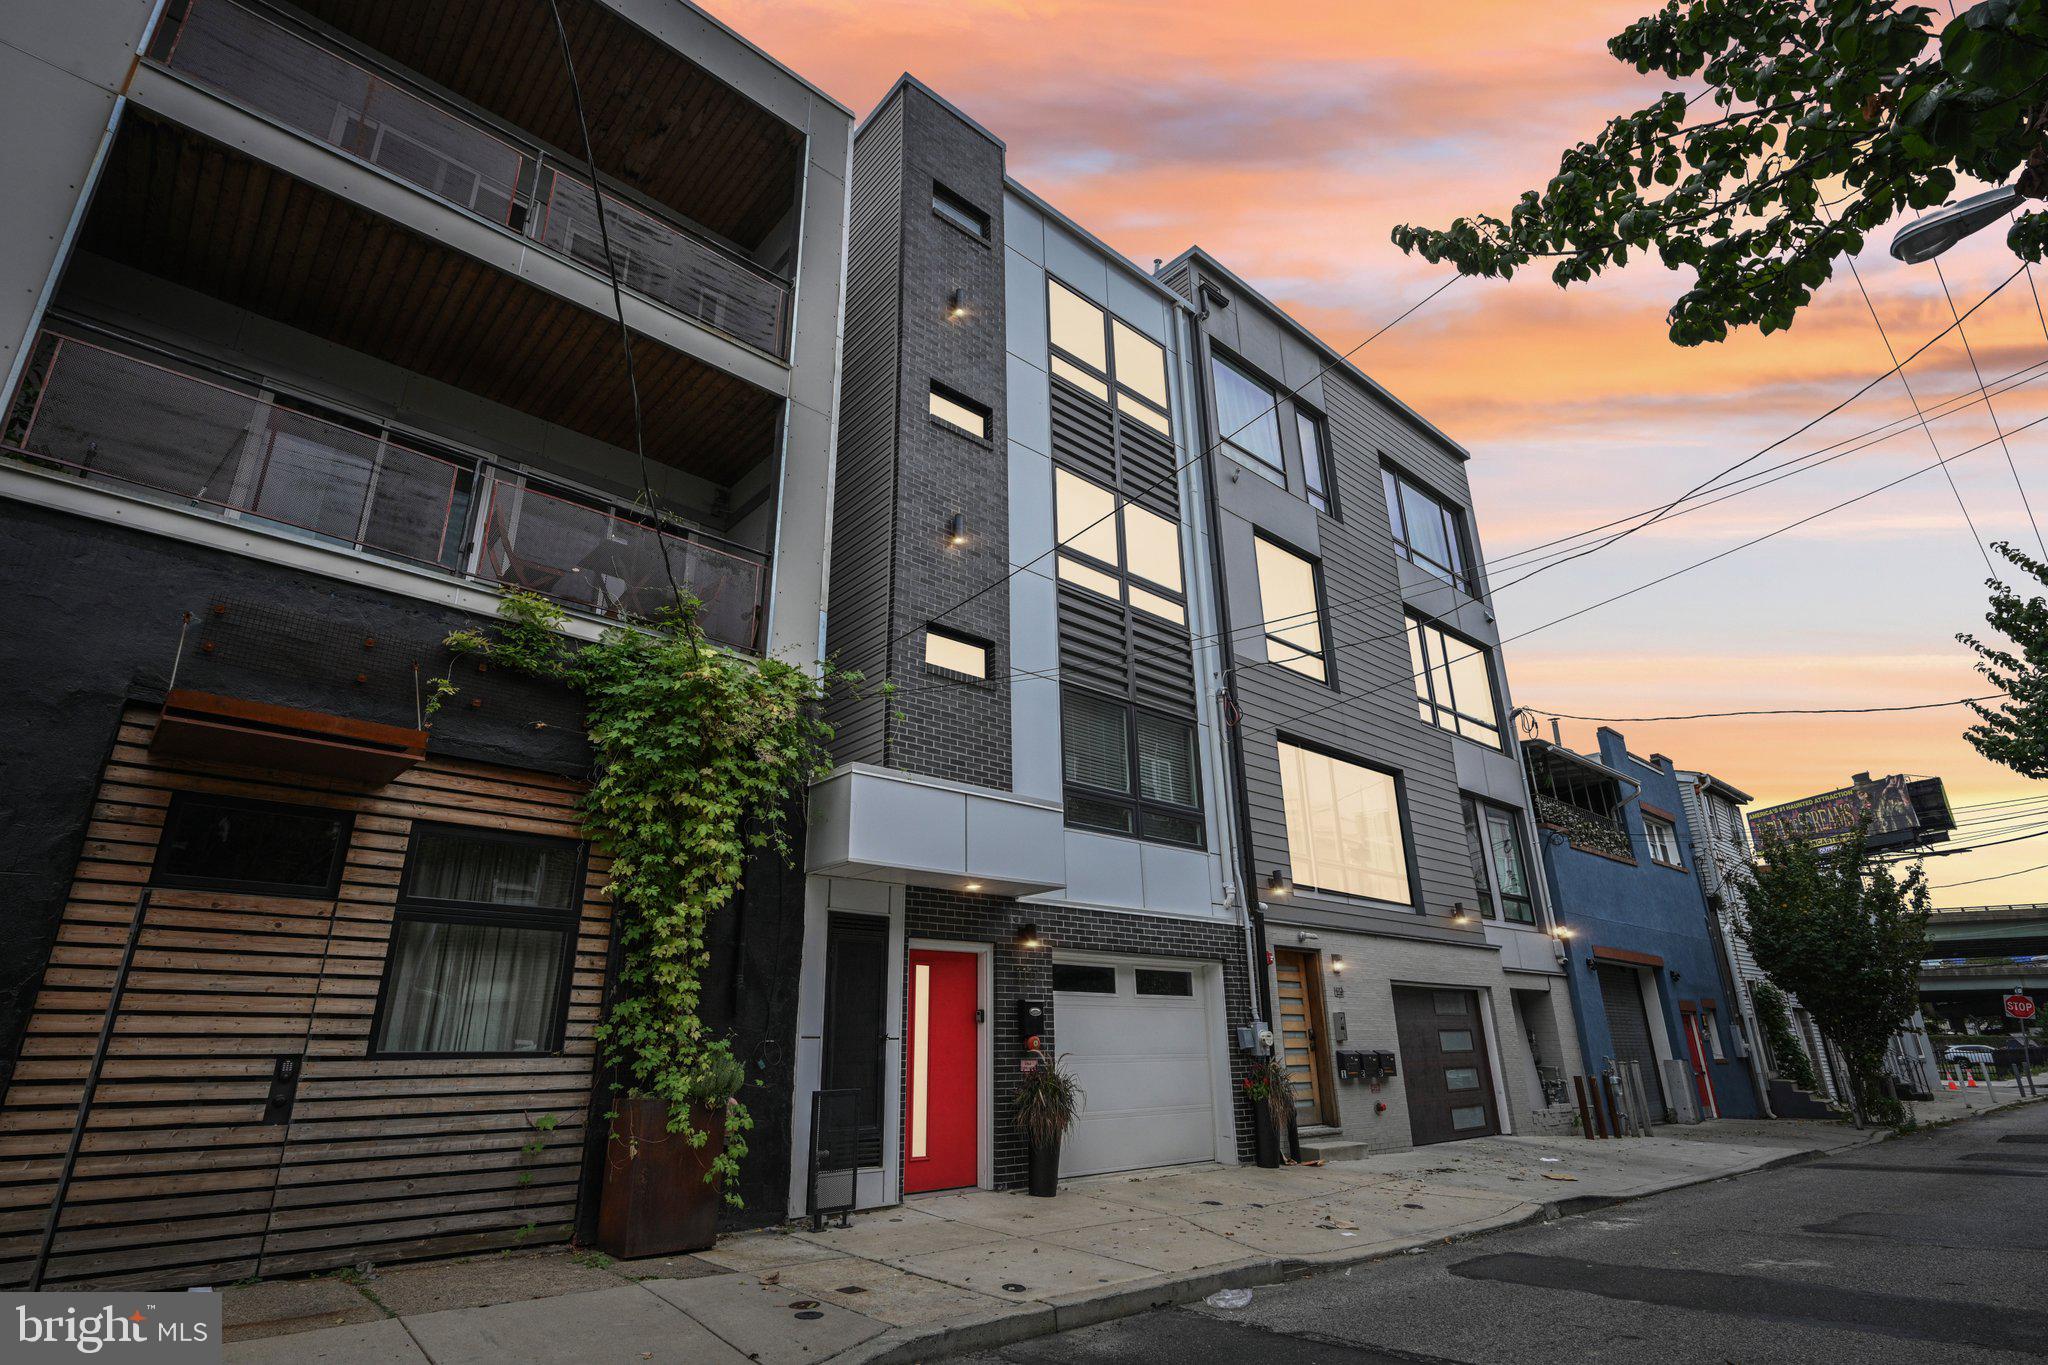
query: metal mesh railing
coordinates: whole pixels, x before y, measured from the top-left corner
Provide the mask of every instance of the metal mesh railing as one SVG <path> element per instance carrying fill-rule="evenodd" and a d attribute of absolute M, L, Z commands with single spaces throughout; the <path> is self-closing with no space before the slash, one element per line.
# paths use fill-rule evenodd
<path fill-rule="evenodd" d="M 482 521 L 479 575 L 603 615 L 650 618 L 671 603 L 670 574 L 681 591 L 699 601 L 699 622 L 709 639 L 751 650 L 756 647 L 758 609 L 765 575 L 763 563 L 686 536 L 655 530 L 641 521 L 508 478 L 492 478 Z"/>
<path fill-rule="evenodd" d="M 757 649 L 765 557 L 688 532 L 657 531 L 638 510 L 534 483 L 524 472 L 418 450 L 377 429 L 318 415 L 256 386 L 196 375 L 74 336 L 48 332 L 39 337 L 14 408 L 0 428 L 0 444 L 27 462 L 164 496 L 233 519 L 540 594 L 602 616 L 651 618 L 671 602 L 670 581 L 700 603 L 699 621 L 710 639 L 746 650 Z"/>
<path fill-rule="evenodd" d="M 444 568 L 459 568 L 473 471 L 458 463 L 274 402 L 254 386 L 237 387 L 200 378 L 74 337 L 44 333 L 5 433 L 8 447 L 82 476 L 145 488 L 235 517 L 270 524 L 352 547 Z"/>
<path fill-rule="evenodd" d="M 445 105 L 312 38 L 228 0 L 192 0 L 181 22 L 168 29 L 153 54 L 159 63 L 288 126 L 388 172 L 432 195 L 521 233 L 552 251 L 601 270 L 604 262 L 590 182 Z M 621 283 L 632 291 L 774 355 L 785 353 L 788 285 L 686 230 L 607 193 L 604 201 Z"/>

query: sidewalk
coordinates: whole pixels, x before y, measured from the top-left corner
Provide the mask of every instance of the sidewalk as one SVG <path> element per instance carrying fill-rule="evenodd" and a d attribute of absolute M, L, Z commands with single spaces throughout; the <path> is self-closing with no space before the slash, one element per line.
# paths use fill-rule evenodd
<path fill-rule="evenodd" d="M 936 1359 L 1202 1297 L 1219 1288 L 1276 1283 L 1291 1272 L 1353 1262 L 1879 1140 L 1833 1123 L 1719 1121 L 1636 1139 L 1590 1141 L 1575 1137 L 1493 1137 L 1282 1171 L 1208 1165 L 1068 1182 L 1055 1200 L 977 1191 L 921 1197 L 822 1231 L 776 1229 L 733 1235 L 703 1254 L 625 1264 L 561 1250 L 384 1269 L 366 1277 L 266 1283 L 225 1292 L 228 1361 L 435 1362 L 637 1361 L 790 1365 L 816 1361 L 882 1362 Z M 1919 1106 L 1924 1124 L 1991 1107 L 1991 1098 L 1968 1092 Z"/>

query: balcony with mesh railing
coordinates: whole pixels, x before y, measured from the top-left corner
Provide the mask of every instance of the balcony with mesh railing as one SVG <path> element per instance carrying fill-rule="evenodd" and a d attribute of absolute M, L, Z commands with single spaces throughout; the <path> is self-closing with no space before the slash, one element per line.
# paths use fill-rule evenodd
<path fill-rule="evenodd" d="M 351 50 L 234 0 L 191 0 L 180 17 L 163 25 L 149 53 L 159 66 L 305 136 L 396 177 L 435 198 L 516 234 L 550 252 L 602 272 L 605 261 L 593 182 L 541 148 L 451 104 L 395 70 L 374 65 Z M 622 288 L 772 356 L 787 356 L 789 282 L 646 205 L 606 189 L 604 213 Z"/>
<path fill-rule="evenodd" d="M 110 339 L 49 329 L 41 335 L 0 435 L 0 453 L 23 463 L 220 518 L 500 588 L 530 591 L 582 612 L 615 619 L 652 618 L 680 593 L 696 600 L 707 637 L 742 650 L 757 650 L 767 576 L 766 556 L 703 531 L 656 527 L 644 510 L 537 476 L 511 463 L 450 451 L 243 380 L 119 348 Z"/>

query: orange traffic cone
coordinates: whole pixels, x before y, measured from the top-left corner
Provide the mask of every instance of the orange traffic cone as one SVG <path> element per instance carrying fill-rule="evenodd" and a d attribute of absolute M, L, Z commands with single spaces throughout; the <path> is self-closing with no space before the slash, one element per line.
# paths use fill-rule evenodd
<path fill-rule="evenodd" d="M 1959 1090 L 1959 1086 L 1952 1073 L 1944 1069 L 1941 1074 L 1948 1090 L 1953 1091 Z"/>
<path fill-rule="evenodd" d="M 1977 1088 L 1977 1083 L 1974 1072 L 1966 1071 L 1965 1075 L 1968 1088 Z"/>

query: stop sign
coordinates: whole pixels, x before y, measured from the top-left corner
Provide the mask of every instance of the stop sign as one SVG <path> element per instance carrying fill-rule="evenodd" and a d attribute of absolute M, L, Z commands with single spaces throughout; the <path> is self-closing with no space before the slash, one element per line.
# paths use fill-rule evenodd
<path fill-rule="evenodd" d="M 2016 993 L 2004 998 L 2004 1010 L 2007 1016 L 2015 1019 L 2024 1020 L 2034 1018 L 2036 1011 L 2036 1005 L 2032 998 L 2024 994 Z"/>

